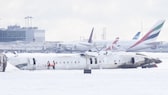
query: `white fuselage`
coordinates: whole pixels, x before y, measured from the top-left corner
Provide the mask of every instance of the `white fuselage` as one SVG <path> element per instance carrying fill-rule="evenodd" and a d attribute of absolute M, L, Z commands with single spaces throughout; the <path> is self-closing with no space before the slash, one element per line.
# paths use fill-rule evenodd
<path fill-rule="evenodd" d="M 52 66 L 55 65 L 54 69 L 107 69 L 118 68 L 123 65 L 127 65 L 135 67 L 137 67 L 144 63 L 144 58 L 147 56 L 137 55 L 136 54 L 136 53 L 117 52 L 105 52 L 98 54 L 95 52 L 88 53 L 82 54 L 53 54 L 35 53 L 27 53 L 17 54 L 16 56 L 12 56 L 7 54 L 9 62 L 10 63 L 20 68 L 21 69 L 48 69 L 53 68 Z M 133 59 L 131 58 L 134 58 L 134 62 L 130 61 Z M 48 64 L 52 65 L 51 67 L 48 67 Z M 34 63 L 33 59 L 34 57 L 35 61 Z"/>

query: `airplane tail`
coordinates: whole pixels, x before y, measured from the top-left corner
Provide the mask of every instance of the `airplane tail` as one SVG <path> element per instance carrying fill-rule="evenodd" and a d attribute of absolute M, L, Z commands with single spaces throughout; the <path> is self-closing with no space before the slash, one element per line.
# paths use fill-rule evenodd
<path fill-rule="evenodd" d="M 143 37 L 130 47 L 127 49 L 129 49 L 133 48 L 142 43 L 151 43 L 155 41 L 156 41 L 156 40 L 158 36 L 165 21 L 166 20 L 161 20 L 159 21 L 154 25 L 150 31 L 146 33 L 147 34 L 143 36 Z"/>
<path fill-rule="evenodd" d="M 89 47 L 93 45 L 93 40 L 92 39 L 93 35 L 94 27 L 93 27 L 88 40 L 87 42 L 79 42 L 79 44 L 85 46 L 89 46 Z"/>
<path fill-rule="evenodd" d="M 94 28 L 95 27 L 93 27 L 90 35 L 88 41 L 88 43 L 92 43 L 93 42 L 92 39 Z"/>
<path fill-rule="evenodd" d="M 119 41 L 119 37 L 115 37 L 117 38 L 112 42 L 112 45 L 111 45 L 105 49 L 107 51 L 116 49 L 117 42 Z"/>
<path fill-rule="evenodd" d="M 140 36 L 140 33 L 142 32 L 137 32 L 136 35 L 131 39 L 134 40 L 138 40 Z"/>

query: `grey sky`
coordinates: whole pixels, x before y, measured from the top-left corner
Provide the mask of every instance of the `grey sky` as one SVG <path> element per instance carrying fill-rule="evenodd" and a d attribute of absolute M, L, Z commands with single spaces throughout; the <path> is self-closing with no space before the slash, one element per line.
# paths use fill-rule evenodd
<path fill-rule="evenodd" d="M 0 11 L 1 14 L 0 19 L 0 27 L 6 27 L 7 25 L 16 24 L 23 26 L 25 25 L 24 17 L 29 16 L 33 16 L 33 25 L 46 30 L 46 40 L 79 40 L 80 36 L 87 38 L 90 32 L 92 27 L 95 27 L 95 39 L 100 39 L 104 26 L 106 29 L 107 39 L 112 40 L 118 35 L 121 39 L 131 39 L 136 32 L 141 30 L 141 26 L 143 25 L 143 34 L 147 32 L 152 25 L 158 20 L 163 19 L 167 20 L 168 15 L 167 8 L 168 0 L 0 0 L 1 1 L 0 6 L 1 6 Z M 166 36 L 165 37 L 168 27 L 166 22 L 159 37 L 159 40 L 168 40 Z"/>

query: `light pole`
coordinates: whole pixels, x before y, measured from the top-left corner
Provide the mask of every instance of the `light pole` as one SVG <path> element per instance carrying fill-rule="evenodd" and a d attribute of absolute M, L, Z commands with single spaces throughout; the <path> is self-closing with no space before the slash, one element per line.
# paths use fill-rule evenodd
<path fill-rule="evenodd" d="M 23 19 L 25 19 L 25 27 L 32 27 L 32 18 L 34 17 L 30 16 L 27 16 Z"/>

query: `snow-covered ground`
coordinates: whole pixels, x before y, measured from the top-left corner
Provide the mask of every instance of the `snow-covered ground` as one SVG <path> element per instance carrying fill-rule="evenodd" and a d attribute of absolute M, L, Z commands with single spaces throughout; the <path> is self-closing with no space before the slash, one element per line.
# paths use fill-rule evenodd
<path fill-rule="evenodd" d="M 9 64 L 8 64 L 6 72 L 0 72 L 0 95 L 168 95 L 168 54 L 166 53 L 145 53 L 147 54 L 154 57 L 159 57 L 163 62 L 160 64 L 158 64 L 158 68 L 143 69 L 139 68 L 135 69 L 120 69 L 98 70 L 92 70 L 92 74 L 83 74 L 83 70 L 47 70 L 27 71 L 19 70 L 11 65 Z"/>

